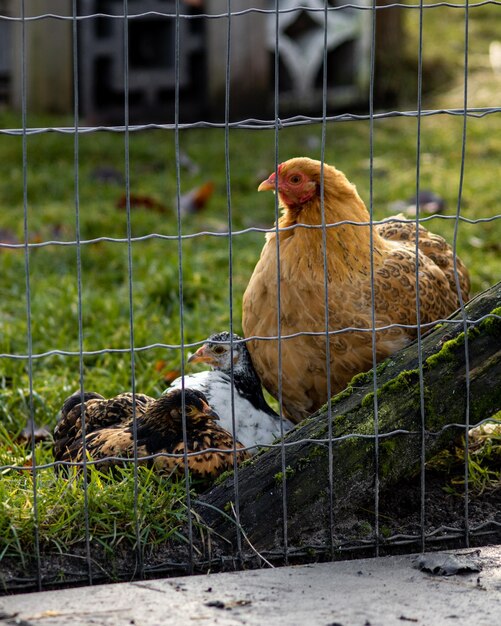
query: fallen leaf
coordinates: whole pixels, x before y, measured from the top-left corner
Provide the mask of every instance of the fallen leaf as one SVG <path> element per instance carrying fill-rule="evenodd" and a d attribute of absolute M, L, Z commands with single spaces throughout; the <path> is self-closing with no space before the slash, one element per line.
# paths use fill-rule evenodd
<path fill-rule="evenodd" d="M 180 196 L 180 212 L 183 214 L 193 214 L 202 211 L 206 206 L 214 191 L 215 187 L 214 183 L 210 180 L 202 185 Z"/>
<path fill-rule="evenodd" d="M 484 245 L 484 240 L 479 237 L 473 236 L 468 239 L 468 243 L 472 246 L 476 248 L 482 248 Z"/>
<path fill-rule="evenodd" d="M 492 69 L 496 73 L 501 74 L 501 42 L 495 40 L 490 42 L 489 49 L 489 59 Z"/>
<path fill-rule="evenodd" d="M 122 173 L 114 167 L 104 165 L 106 166 L 100 166 L 93 169 L 90 175 L 92 179 L 96 181 L 101 183 L 123 185 L 124 183 L 124 177 Z"/>
<path fill-rule="evenodd" d="M 43 441 L 47 441 L 51 439 L 51 432 L 47 428 L 43 427 L 35 427 L 33 432 L 35 441 L 36 444 Z M 32 432 L 31 428 L 28 424 L 21 432 L 15 441 L 18 443 L 27 444 L 31 442 Z"/>
<path fill-rule="evenodd" d="M 205 606 L 212 607 L 216 608 L 223 609 L 226 607 L 225 603 L 219 600 L 214 600 L 205 603 Z"/>
<path fill-rule="evenodd" d="M 477 572 L 482 571 L 482 566 L 476 557 L 469 554 L 465 555 L 443 554 L 423 554 L 416 557 L 413 561 L 413 567 L 434 575 L 447 576 Z M 478 550 L 474 555 L 479 556 Z"/>
<path fill-rule="evenodd" d="M 236 607 L 243 606 L 247 606 L 253 603 L 249 600 L 236 600 L 225 602 L 218 600 L 214 600 L 205 603 L 206 606 L 222 609 L 230 610 Z"/>
<path fill-rule="evenodd" d="M 446 203 L 444 199 L 432 191 L 424 190 L 419 191 L 419 205 L 420 213 L 428 215 L 431 215 L 443 212 L 446 208 Z M 406 201 L 407 206 L 404 212 L 409 216 L 416 216 L 417 198 L 415 195 Z"/>
<path fill-rule="evenodd" d="M 469 438 L 469 450 L 472 452 L 484 446 L 488 440 L 497 439 L 501 439 L 501 421 L 495 421 L 493 422 L 488 422 L 470 429 L 468 434 Z"/>
<path fill-rule="evenodd" d="M 199 165 L 195 162 L 191 158 L 186 152 L 180 151 L 179 158 L 179 163 L 181 167 L 187 171 L 190 175 L 195 175 L 199 173 L 200 169 Z"/>
<path fill-rule="evenodd" d="M 163 378 L 166 383 L 170 384 L 182 375 L 180 370 L 173 369 L 163 373 Z"/>
<path fill-rule="evenodd" d="M 170 384 L 181 375 L 180 370 L 176 369 L 168 369 L 168 363 L 163 360 L 158 360 L 154 366 L 155 371 L 159 372 L 162 376 L 166 383 Z"/>
<path fill-rule="evenodd" d="M 131 209 L 132 208 L 143 208 L 163 213 L 167 212 L 167 208 L 164 205 L 154 198 L 148 195 L 144 195 L 130 194 L 129 199 Z M 127 205 L 127 195 L 123 193 L 116 204 L 117 208 L 122 209 L 126 209 Z"/>
<path fill-rule="evenodd" d="M 0 228 L 0 241 L 1 243 L 10 244 L 19 244 L 20 242 L 19 238 L 17 236 L 14 232 L 9 229 L 5 228 Z"/>

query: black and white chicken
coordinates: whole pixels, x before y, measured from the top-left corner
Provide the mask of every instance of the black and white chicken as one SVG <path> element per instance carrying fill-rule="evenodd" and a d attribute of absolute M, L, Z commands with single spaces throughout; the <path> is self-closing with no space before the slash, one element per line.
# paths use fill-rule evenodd
<path fill-rule="evenodd" d="M 205 363 L 211 366 L 210 370 L 184 376 L 184 386 L 201 391 L 207 398 L 210 405 L 219 414 L 221 426 L 233 433 L 232 408 L 232 387 L 235 422 L 235 438 L 253 454 L 257 452 L 257 447 L 270 444 L 277 438 L 289 431 L 293 425 L 289 420 L 281 418 L 267 403 L 264 397 L 260 381 L 253 366 L 249 352 L 243 339 L 236 334 L 231 335 L 227 332 L 220 332 L 210 336 L 204 344 L 188 359 L 188 363 Z M 168 389 L 181 388 L 182 378 L 177 378 Z"/>

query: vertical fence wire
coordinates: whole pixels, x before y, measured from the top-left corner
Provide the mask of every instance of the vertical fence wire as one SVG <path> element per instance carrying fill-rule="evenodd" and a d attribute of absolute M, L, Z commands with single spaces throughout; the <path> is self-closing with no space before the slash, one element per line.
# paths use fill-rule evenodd
<path fill-rule="evenodd" d="M 181 198 L 180 147 L 180 52 L 180 0 L 176 0 L 175 7 L 175 108 L 174 114 L 175 118 L 174 130 L 175 138 L 176 193 L 177 232 L 178 248 L 178 280 L 180 327 L 181 373 L 182 412 L 183 455 L 186 498 L 188 536 L 189 546 L 189 573 L 193 573 L 194 567 L 193 520 L 187 450 L 188 450 L 187 427 L 185 392 L 185 363 L 184 314 L 183 267 L 183 252 Z"/>
<path fill-rule="evenodd" d="M 77 0 L 72 1 L 72 16 L 73 58 L 72 58 L 74 81 L 73 79 L 74 137 L 74 173 L 75 227 L 77 278 L 77 304 L 78 326 L 79 372 L 80 397 L 84 398 L 83 315 L 82 290 L 83 289 L 81 247 L 79 166 L 79 86 L 78 43 Z M 90 534 L 89 511 L 88 471 L 86 448 L 86 426 L 85 405 L 82 400 L 80 409 L 83 465 L 82 471 L 83 483 L 85 544 L 85 552 L 89 585 L 93 583 Z"/>
<path fill-rule="evenodd" d="M 129 126 L 130 122 L 129 101 L 129 23 L 128 0 L 123 0 L 123 68 L 124 90 L 124 155 L 126 226 L 127 230 L 127 268 L 128 290 L 129 322 L 130 363 L 131 373 L 132 409 L 133 455 L 133 473 L 134 489 L 133 502 L 134 530 L 136 541 L 136 553 L 138 574 L 141 579 L 144 575 L 143 550 L 139 518 L 139 487 L 138 464 L 138 441 L 136 387 L 135 352 L 134 306 L 132 236 L 130 189 L 130 139 Z"/>
<path fill-rule="evenodd" d="M 420 291 L 419 246 L 420 206 L 421 153 L 422 89 L 423 47 L 423 0 L 420 0 L 419 13 L 418 58 L 417 105 L 416 131 L 417 135 L 416 144 L 416 184 L 415 245 L 415 251 L 416 261 L 415 265 L 416 309 L 416 323 L 419 381 L 420 411 L 420 430 L 421 434 L 420 447 L 420 492 L 420 533 L 421 551 L 425 551 L 425 532 L 424 528 L 425 520 L 426 483 L 425 478 L 425 455 L 426 443 L 425 438 L 426 424 L 422 348 Z"/>
<path fill-rule="evenodd" d="M 31 290 L 29 236 L 28 203 L 28 161 L 27 138 L 27 69 L 26 58 L 27 54 L 25 0 L 21 0 L 21 7 L 21 44 L 22 48 L 21 59 L 21 85 L 22 129 L 22 168 L 24 257 L 26 305 L 27 340 L 29 391 L 29 427 L 31 438 L 31 453 L 32 459 L 31 468 L 33 499 L 33 525 L 37 586 L 40 591 L 42 587 L 41 554 L 40 549 L 38 494 L 37 490 L 38 472 L 36 460 L 35 431 L 34 389 L 33 374 L 33 347 Z"/>
<path fill-rule="evenodd" d="M 328 466 L 329 517 L 328 535 L 331 559 L 334 555 L 334 513 L 333 442 L 332 405 L 330 401 L 332 395 L 331 382 L 330 322 L 329 309 L 329 279 L 327 248 L 327 234 L 325 208 L 325 187 L 324 168 L 326 144 L 327 91 L 327 77 L 328 59 L 327 50 L 328 0 L 324 0 L 323 56 L 322 83 L 322 112 L 321 135 L 320 203 L 322 234 L 323 263 L 324 269 L 323 275 L 324 279 L 324 315 L 326 350 L 326 373 L 327 395 L 328 441 L 328 453 L 329 457 Z"/>
<path fill-rule="evenodd" d="M 231 382 L 230 401 L 232 434 L 234 439 L 233 456 L 233 478 L 235 501 L 235 510 L 237 553 L 238 558 L 242 563 L 242 538 L 240 524 L 240 504 L 239 489 L 238 456 L 236 444 L 238 431 L 235 410 L 234 361 L 233 312 L 233 246 L 232 223 L 231 179 L 230 156 L 229 128 L 230 118 L 230 102 L 231 90 L 230 86 L 231 76 L 231 0 L 227 1 L 227 30 L 226 53 L 225 94 L 224 114 L 225 124 L 224 130 L 225 144 L 224 150 L 225 154 L 225 171 L 227 206 L 228 230 L 228 276 L 229 284 L 228 288 L 229 308 L 230 356 L 230 378 Z M 244 416 L 239 416 L 240 421 Z"/>
<path fill-rule="evenodd" d="M 465 362 L 465 378 L 466 394 L 465 417 L 464 484 L 464 540 L 467 548 L 470 542 L 469 503 L 469 438 L 470 416 L 470 376 L 469 351 L 468 326 L 464 300 L 462 294 L 457 267 L 457 243 L 459 231 L 459 219 L 461 208 L 465 171 L 467 128 L 468 81 L 469 57 L 468 53 L 469 41 L 469 0 L 465 0 L 464 50 L 464 57 L 463 114 L 461 160 L 456 211 L 456 218 L 454 224 L 453 247 L 453 265 L 456 288 L 462 317 L 464 338 Z"/>
<path fill-rule="evenodd" d="M 376 40 L 377 0 L 372 0 L 371 26 L 370 63 L 369 106 L 369 229 L 370 263 L 371 303 L 371 337 L 372 361 L 374 424 L 374 520 L 375 554 L 379 556 L 379 419 L 377 369 L 376 330 L 375 297 L 375 281 L 374 238 L 373 226 L 374 218 L 374 87 L 376 48 Z"/>
<path fill-rule="evenodd" d="M 277 390 L 280 419 L 283 419 L 284 410 L 283 401 L 282 378 L 283 374 L 282 361 L 283 357 L 282 353 L 281 304 L 281 273 L 280 250 L 280 235 L 279 222 L 280 214 L 278 197 L 279 137 L 281 126 L 279 102 L 279 77 L 280 73 L 279 62 L 280 58 L 279 43 L 279 21 L 280 17 L 279 0 L 275 0 L 274 12 L 275 20 L 274 26 L 275 32 L 274 61 L 274 123 L 275 143 L 274 148 L 275 174 L 275 228 L 276 250 L 277 302 L 277 333 L 278 381 Z M 289 560 L 288 537 L 287 502 L 286 449 L 282 442 L 281 449 L 281 461 L 282 477 L 283 543 L 284 561 L 287 565 Z"/>

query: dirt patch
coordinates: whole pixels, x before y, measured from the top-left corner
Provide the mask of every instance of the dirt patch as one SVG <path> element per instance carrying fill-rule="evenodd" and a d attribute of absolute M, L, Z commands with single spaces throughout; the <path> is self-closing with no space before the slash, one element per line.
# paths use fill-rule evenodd
<path fill-rule="evenodd" d="M 94 584 L 108 582 L 254 568 L 265 566 L 264 558 L 276 565 L 285 564 L 284 546 L 277 545 L 276 549 L 259 556 L 243 541 L 241 556 L 223 540 L 196 532 L 192 552 L 187 544 L 172 542 L 143 549 L 142 560 L 133 546 L 117 545 L 111 553 L 95 542 L 90 544 L 90 563 L 84 545 L 76 545 L 66 554 L 56 553 L 47 546 L 41 546 L 40 567 L 42 588 L 47 589 L 89 584 L 90 578 Z M 387 493 L 381 493 L 379 499 L 379 540 L 376 548 L 374 499 L 370 498 L 366 507 L 348 519 L 340 520 L 335 524 L 334 552 L 326 541 L 325 529 L 319 530 L 307 546 L 289 546 L 287 562 L 291 564 L 349 559 L 368 556 L 420 552 L 422 536 L 421 527 L 422 505 L 420 476 Z M 501 491 L 486 493 L 480 496 L 470 496 L 467 508 L 463 497 L 446 493 L 447 478 L 440 474 L 428 472 L 425 481 L 424 516 L 424 533 L 426 550 L 466 547 L 465 516 L 466 511 L 470 533 L 469 545 L 474 546 L 501 543 Z M 18 559 L 4 558 L 0 564 L 0 587 L 3 593 L 36 591 L 39 587 L 37 558 L 30 558 L 22 562 Z"/>

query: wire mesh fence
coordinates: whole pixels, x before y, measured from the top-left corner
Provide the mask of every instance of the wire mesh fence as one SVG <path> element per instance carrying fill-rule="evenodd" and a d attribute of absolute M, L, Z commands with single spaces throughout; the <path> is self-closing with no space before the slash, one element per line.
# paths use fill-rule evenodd
<path fill-rule="evenodd" d="M 2 490 L 4 587 L 10 589 L 42 588 L 56 584 L 243 567 L 410 550 L 499 539 L 501 520 L 494 503 L 472 522 L 471 471 L 469 428 L 489 420 L 500 410 L 498 393 L 482 403 L 471 393 L 472 367 L 485 359 L 492 369 L 481 374 L 495 389 L 499 366 L 499 299 L 488 300 L 489 308 L 468 308 L 462 289 L 460 230 L 469 227 L 488 228 L 494 240 L 501 216 L 494 206 L 470 218 L 463 205 L 470 123 L 500 119 L 500 106 L 469 106 L 470 17 L 487 6 L 499 21 L 500 2 L 407 4 L 262 2 L 239 9 L 228 1 L 220 12 L 190 10 L 179 0 L 145 11 L 127 0 L 110 4 L 109 12 L 89 11 L 89 5 L 73 0 L 69 14 L 30 13 L 31 3 L 21 1 L 18 14 L 0 15 L 0 25 L 11 23 L 19 34 L 20 121 L 0 128 L 0 142 L 17 142 L 20 174 L 12 178 L 20 191 L 22 233 L 17 240 L 6 229 L 0 247 L 7 279 L 5 297 L 18 300 L 15 307 L 5 301 L 4 341 L 1 357 L 6 424 L 17 423 L 11 412 L 28 417 L 29 444 L 26 450 L 6 438 L 0 469 L 8 480 Z M 455 307 L 422 323 L 384 316 L 378 308 L 378 227 L 385 228 L 389 220 L 375 217 L 380 173 L 376 124 L 399 119 L 413 121 L 414 156 L 413 183 L 416 200 L 415 217 L 399 215 L 390 224 L 413 226 L 405 248 L 420 259 L 421 225 L 448 224 L 452 250 L 450 274 L 460 313 L 449 318 Z M 233 434 L 247 418 L 239 414 L 236 357 L 242 345 L 249 345 L 255 362 L 261 345 L 273 345 L 274 384 L 266 384 L 274 397 L 279 440 L 259 444 L 264 453 L 242 468 L 241 450 L 255 451 L 255 445 L 203 445 L 204 453 L 229 457 L 224 468 L 234 471 L 203 494 L 191 478 L 200 451 L 193 448 L 187 392 L 190 382 L 186 353 L 202 347 L 217 323 L 230 332 L 214 344 L 230 347 L 229 384 L 225 401 Z M 83 403 L 78 405 L 80 458 L 55 459 L 36 442 L 36 423 L 47 418 L 53 428 L 62 399 L 74 392 L 131 393 L 127 456 L 109 451 L 93 459 L 94 427 Z M 72 120 L 58 125 L 30 124 L 28 30 L 38 22 L 62 22 L 71 25 Z M 415 106 L 405 110 L 377 110 L 375 98 L 377 45 L 376 15 L 397 8 L 417 15 L 417 94 Z M 168 23 L 172 37 L 172 118 L 163 122 L 131 123 L 131 105 L 138 82 L 131 79 L 130 28 L 142 21 Z M 113 79 L 124 89 L 119 124 L 82 124 L 82 58 L 81 25 L 88 22 L 102 25 L 120 22 L 117 56 L 123 61 Z M 425 108 L 423 99 L 424 17 L 439 8 L 463 15 L 462 105 L 449 108 Z M 234 21 L 264 15 L 271 33 L 271 116 L 245 118 L 232 116 Z M 185 121 L 181 106 L 188 68 L 183 55 L 188 22 L 219 24 L 224 51 L 224 94 L 222 107 L 210 121 Z M 315 17 L 322 53 L 319 67 L 321 110 L 314 115 L 282 113 L 283 19 L 298 14 Z M 345 13 L 364 16 L 368 76 L 366 110 L 354 113 L 338 112 L 330 106 L 330 27 Z M 457 119 L 455 209 L 449 214 L 423 215 L 418 200 L 423 189 L 423 124 L 429 119 Z M 367 232 L 368 324 L 359 323 L 357 304 L 350 313 L 354 322 L 340 324 L 331 300 L 336 288 L 330 273 L 330 234 Z M 287 150 L 315 152 L 319 162 L 319 219 L 282 223 L 279 182 L 285 132 L 313 128 L 317 135 L 312 149 L 305 134 L 287 144 Z M 347 124 L 364 146 L 363 176 L 367 181 L 368 219 L 345 217 L 329 219 L 329 136 L 349 144 L 349 135 L 331 131 Z M 316 288 L 323 306 L 313 323 L 305 300 L 295 330 L 288 323 L 285 237 L 300 233 L 319 235 L 321 277 Z M 184 209 L 183 184 L 189 170 L 182 134 L 194 131 L 219 134 L 219 152 L 200 152 L 220 174 L 223 217 L 205 219 Z M 179 370 L 181 395 L 178 447 L 147 447 L 142 418 L 142 392 L 158 398 L 165 385 L 151 364 L 159 355 Z M 264 225 L 250 215 L 254 197 L 246 206 L 244 220 L 234 199 L 242 184 L 242 153 L 248 140 L 234 134 L 246 131 L 267 137 L 256 149 L 273 166 L 268 189 L 275 185 L 274 226 L 269 211 Z M 323 372 L 311 375 L 305 363 L 300 378 L 323 376 L 323 400 L 308 411 L 315 419 L 300 420 L 289 407 L 287 365 L 294 342 L 305 338 L 322 351 Z M 268 286 L 276 303 L 269 330 L 239 336 L 242 296 L 266 233 L 271 256 Z M 398 388 L 397 395 L 414 395 L 413 419 L 389 421 L 384 393 L 392 379 L 410 371 L 395 360 L 381 370 L 379 346 L 385 332 L 401 337 L 407 330 L 416 337 L 411 358 L 414 385 Z M 454 340 L 455 359 L 461 364 L 454 390 L 461 394 L 461 418 L 436 417 L 437 405 L 430 401 L 427 375 L 434 352 Z M 167 151 L 164 136 L 170 144 L 169 183 L 162 176 L 154 183 L 174 196 L 170 215 L 162 208 L 140 223 L 136 212 L 148 204 L 137 195 L 142 173 L 134 158 L 135 150 L 158 162 L 154 142 Z M 88 184 L 88 161 L 106 160 L 106 149 L 118 154 L 121 218 L 111 218 L 119 227 L 103 234 L 99 220 L 111 195 L 104 190 L 102 204 L 88 219 L 86 211 L 101 189 L 95 180 Z M 449 445 L 455 435 L 462 434 L 462 482 L 454 502 L 426 476 L 431 441 Z M 49 163 L 51 181 L 58 178 L 58 143 L 62 139 L 72 178 L 72 209 L 59 210 L 60 223 L 47 228 L 53 208 L 40 218 L 49 198 L 36 196 L 38 166 Z M 339 341 L 359 336 L 370 347 L 369 374 L 350 385 L 348 395 L 335 383 Z M 413 289 L 414 320 L 427 320 L 422 289 L 423 266 L 415 261 L 408 282 Z M 341 403 L 349 397 L 370 413 L 370 428 L 362 420 L 345 433 L 341 422 L 351 409 Z M 143 472 L 147 460 L 182 471 L 169 488 L 154 470 Z M 407 461 L 414 471 L 399 473 L 403 487 L 388 478 L 406 446 L 414 451 Z M 493 353 L 483 359 L 473 331 L 486 328 Z M 102 271 L 110 301 L 91 298 Z M 99 471 L 105 462 L 120 466 L 117 482 L 110 481 Z M 47 272 L 53 288 L 46 303 L 37 282 Z M 341 471 L 345 469 L 347 486 L 367 490 L 363 499 L 340 484 Z M 350 482 L 354 466 L 358 476 L 367 462 L 365 480 Z M 63 467 L 81 467 L 81 475 L 55 471 Z M 347 280 L 338 307 L 351 297 Z M 357 503 L 354 512 L 342 500 L 346 493 Z M 26 511 L 24 521 L 9 512 L 13 507 Z M 497 281 L 495 260 L 486 283 Z M 487 168 L 494 174 L 498 145 Z M 160 521 L 163 507 L 171 507 L 167 521 Z M 288 435 L 289 417 L 300 425 Z M 113 246 L 123 257 L 105 257 Z M 261 480 L 265 499 L 260 491 L 249 486 Z M 403 492 L 411 499 L 399 512 Z M 354 443 L 351 458 L 341 446 Z M 102 521 L 111 510 L 117 522 Z M 426 333 L 435 328 L 438 345 Z M 25 283 L 10 288 L 21 274 Z M 445 515 L 429 510 L 444 505 Z M 305 535 L 296 531 L 305 519 Z M 23 311 L 21 327 L 13 321 Z M 315 503 L 303 494 L 311 489 Z M 391 307 L 400 306 L 398 292 Z M 145 147 L 135 142 L 146 135 Z"/>

